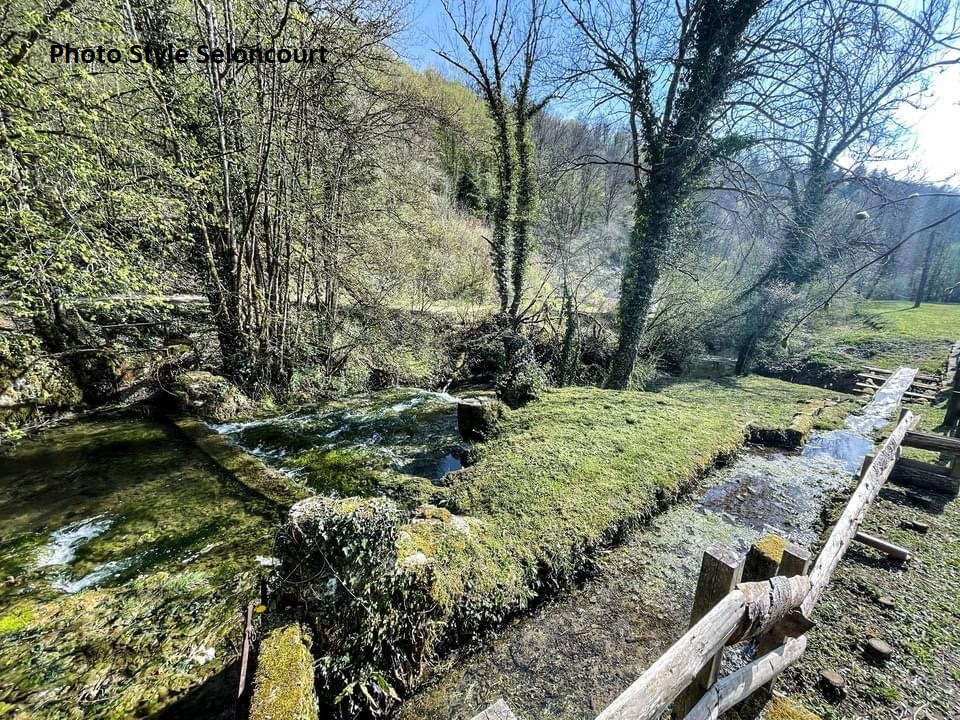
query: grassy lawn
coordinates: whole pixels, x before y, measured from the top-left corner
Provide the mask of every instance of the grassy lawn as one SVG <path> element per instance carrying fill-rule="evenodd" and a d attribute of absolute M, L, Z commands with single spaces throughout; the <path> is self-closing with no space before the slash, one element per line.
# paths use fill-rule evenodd
<path fill-rule="evenodd" d="M 943 370 L 951 347 L 960 337 L 960 304 L 924 304 L 914 310 L 910 302 L 885 301 L 861 303 L 854 308 L 822 313 L 812 324 L 812 346 L 805 347 L 800 353 L 815 361 L 843 367 L 859 368 L 866 364 L 888 368 L 906 365 L 918 367 L 924 372 L 939 372 Z"/>

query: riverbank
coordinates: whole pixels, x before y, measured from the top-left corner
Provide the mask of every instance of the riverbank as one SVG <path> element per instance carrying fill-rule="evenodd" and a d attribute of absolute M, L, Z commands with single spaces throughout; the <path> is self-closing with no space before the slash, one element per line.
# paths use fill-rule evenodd
<path fill-rule="evenodd" d="M 892 369 L 904 365 L 918 368 L 925 373 L 938 374 L 945 370 L 948 355 L 960 329 L 960 305 L 926 303 L 915 309 L 909 301 L 870 301 L 851 306 L 842 305 L 816 313 L 806 325 L 798 330 L 785 349 L 779 349 L 763 361 L 760 370 L 765 374 L 789 381 L 809 383 L 846 390 L 853 390 L 857 373 L 870 366 Z"/>

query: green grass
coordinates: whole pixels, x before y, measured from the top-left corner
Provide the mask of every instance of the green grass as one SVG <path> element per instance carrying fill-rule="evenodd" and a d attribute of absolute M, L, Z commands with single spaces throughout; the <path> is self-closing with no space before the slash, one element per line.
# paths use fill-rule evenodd
<path fill-rule="evenodd" d="M 915 430 L 931 433 L 941 432 L 946 410 L 946 403 L 942 402 L 935 405 L 928 403 L 916 403 L 910 402 L 903 406 L 920 417 Z M 938 463 L 941 456 L 939 452 L 904 447 L 902 452 L 905 457 L 931 463 Z"/>
<path fill-rule="evenodd" d="M 951 347 L 960 337 L 960 304 L 924 304 L 915 309 L 910 302 L 884 301 L 862 303 L 852 308 L 821 313 L 812 323 L 813 345 L 799 351 L 814 361 L 842 367 L 859 368 L 867 364 L 891 369 L 901 365 L 915 366 L 926 372 L 939 372 L 943 370 Z"/>
<path fill-rule="evenodd" d="M 452 476 L 446 503 L 454 513 L 471 517 L 470 535 L 446 523 L 418 523 L 405 527 L 410 535 L 403 553 L 423 552 L 435 566 L 434 598 L 440 605 L 479 616 L 523 607 L 535 594 L 564 583 L 589 564 L 591 552 L 614 541 L 623 530 L 652 515 L 688 488 L 721 457 L 733 455 L 749 433 L 749 427 L 784 428 L 794 423 L 796 413 L 838 394 L 761 377 L 752 377 L 721 382 L 701 381 L 674 384 L 659 392 L 618 392 L 589 388 L 571 388 L 548 391 L 541 400 L 505 415 L 496 438 L 478 447 L 479 461 Z"/>

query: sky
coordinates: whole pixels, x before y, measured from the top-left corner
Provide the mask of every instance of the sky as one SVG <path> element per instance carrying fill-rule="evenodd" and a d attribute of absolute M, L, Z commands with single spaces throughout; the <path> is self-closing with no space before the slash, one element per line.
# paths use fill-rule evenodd
<path fill-rule="evenodd" d="M 952 66 L 935 75 L 930 84 L 931 96 L 923 109 L 904 107 L 899 114 L 899 121 L 911 128 L 913 137 L 908 140 L 908 147 L 912 149 L 911 158 L 931 182 L 949 181 L 953 186 L 960 186 L 960 67 Z M 894 161 L 885 164 L 891 172 L 910 172 L 910 162 Z"/>
<path fill-rule="evenodd" d="M 952 66 L 939 71 L 932 79 L 929 96 L 923 108 L 903 107 L 897 119 L 911 131 L 903 138 L 901 149 L 904 159 L 889 160 L 873 164 L 876 169 L 884 169 L 905 179 L 918 180 L 922 179 L 935 183 L 947 183 L 960 188 L 960 66 Z M 444 38 L 444 28 L 447 21 L 440 0 L 411 0 L 409 12 L 410 28 L 401 38 L 398 50 L 405 59 L 417 68 L 444 67 L 443 61 L 433 51 Z"/>

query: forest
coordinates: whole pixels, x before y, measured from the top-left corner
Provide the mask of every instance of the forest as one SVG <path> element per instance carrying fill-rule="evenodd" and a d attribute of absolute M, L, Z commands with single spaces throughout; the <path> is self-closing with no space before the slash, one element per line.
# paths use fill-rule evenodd
<path fill-rule="evenodd" d="M 905 366 L 913 374 L 896 395 L 917 417 L 912 433 L 957 437 L 960 385 L 953 388 L 960 337 L 960 180 L 939 170 L 956 155 L 951 137 L 923 137 L 916 118 L 959 118 L 960 6 L 953 0 L 258 0 L 0 0 L 0 577 L 0 717 L 470 718 L 503 697 L 519 718 L 595 717 L 684 630 L 705 546 L 748 547 L 767 530 L 801 546 L 821 547 L 863 458 L 893 430 L 859 425 Z M 930 719 L 960 714 L 959 512 L 944 499 L 925 543 L 938 545 L 876 593 L 912 597 L 892 621 L 904 659 L 885 673 L 830 653 L 832 644 L 853 645 L 850 615 L 865 560 L 845 559 L 805 658 L 776 685 L 786 690 L 762 711 L 769 718 L 900 717 L 927 702 Z M 958 477 L 949 442 L 904 452 L 932 474 Z M 816 672 L 849 661 L 844 701 L 818 695 Z M 569 638 L 587 606 L 602 635 L 603 650 Z M 876 512 L 891 529 L 907 521 L 882 493 Z M 556 668 L 542 662 L 554 647 L 570 658 Z M 654 606 L 680 619 L 669 628 Z"/>

